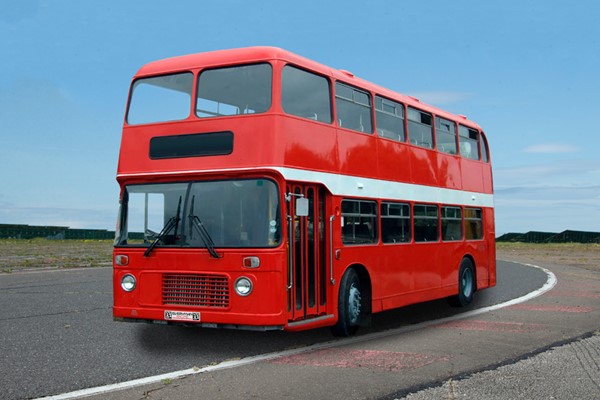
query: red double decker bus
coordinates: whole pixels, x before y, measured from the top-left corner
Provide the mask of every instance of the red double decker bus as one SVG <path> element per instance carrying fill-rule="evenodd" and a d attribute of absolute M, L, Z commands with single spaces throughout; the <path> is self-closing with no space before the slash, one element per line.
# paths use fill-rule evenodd
<path fill-rule="evenodd" d="M 123 321 L 138 321 L 263 330 L 300 330 L 330 325 L 335 335 L 348 335 L 370 321 L 370 314 L 411 304 L 446 297 L 459 306 L 468 304 L 476 291 L 496 284 L 492 172 L 487 141 L 480 127 L 465 117 L 454 115 L 355 77 L 347 71 L 336 70 L 278 48 L 258 47 L 196 54 L 157 61 L 143 66 L 133 78 L 122 136 L 117 178 L 121 188 L 120 211 L 114 249 L 114 318 Z"/>

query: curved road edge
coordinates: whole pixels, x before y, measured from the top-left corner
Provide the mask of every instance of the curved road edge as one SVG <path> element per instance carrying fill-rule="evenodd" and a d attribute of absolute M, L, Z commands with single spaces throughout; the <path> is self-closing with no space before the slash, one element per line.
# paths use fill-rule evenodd
<path fill-rule="evenodd" d="M 547 280 L 540 288 L 517 298 L 490 306 L 468 311 L 451 316 L 423 322 L 411 325 L 339 340 L 334 340 L 305 347 L 244 358 L 237 360 L 225 361 L 218 364 L 200 368 L 196 367 L 124 382 L 95 387 L 56 395 L 38 398 L 48 400 L 58 400 L 79 398 L 100 395 L 134 388 L 142 386 L 166 382 L 194 375 L 225 370 L 282 358 L 295 356 L 307 353 L 381 339 L 426 328 L 435 325 L 441 325 L 473 317 L 529 301 L 553 289 L 557 283 L 557 277 L 553 272 L 545 268 L 533 264 L 517 263 L 525 266 L 539 269 L 547 275 Z"/>

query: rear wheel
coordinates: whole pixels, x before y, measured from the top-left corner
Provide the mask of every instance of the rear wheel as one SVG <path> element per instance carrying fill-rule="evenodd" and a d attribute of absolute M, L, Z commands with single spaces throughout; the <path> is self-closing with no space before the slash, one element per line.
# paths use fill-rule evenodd
<path fill-rule="evenodd" d="M 458 280 L 459 291 L 457 295 L 449 299 L 451 306 L 462 307 L 466 306 L 472 302 L 476 287 L 475 286 L 475 274 L 472 261 L 468 258 L 464 258 L 461 263 L 459 271 Z"/>
<path fill-rule="evenodd" d="M 354 269 L 348 269 L 341 280 L 338 298 L 338 320 L 336 324 L 331 327 L 332 334 L 336 336 L 349 336 L 355 333 L 358 329 L 364 309 L 362 302 L 361 289 L 360 281 L 358 275 Z"/>

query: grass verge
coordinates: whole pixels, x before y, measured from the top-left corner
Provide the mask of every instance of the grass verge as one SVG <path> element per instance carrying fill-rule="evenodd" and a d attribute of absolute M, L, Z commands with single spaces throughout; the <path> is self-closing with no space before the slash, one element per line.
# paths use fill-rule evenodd
<path fill-rule="evenodd" d="M 10 272 L 18 270 L 41 268 L 69 268 L 110 266 L 112 258 L 112 240 L 52 240 L 38 238 L 34 239 L 0 239 L 0 272 Z"/>

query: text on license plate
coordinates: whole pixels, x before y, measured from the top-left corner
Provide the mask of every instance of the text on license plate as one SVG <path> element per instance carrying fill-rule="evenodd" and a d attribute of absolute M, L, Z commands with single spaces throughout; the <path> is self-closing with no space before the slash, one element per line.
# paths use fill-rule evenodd
<path fill-rule="evenodd" d="M 164 319 L 172 321 L 178 321 L 199 322 L 200 320 L 200 312 L 177 311 L 173 311 L 165 310 L 164 313 Z"/>

